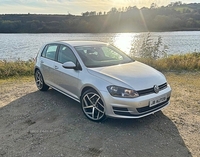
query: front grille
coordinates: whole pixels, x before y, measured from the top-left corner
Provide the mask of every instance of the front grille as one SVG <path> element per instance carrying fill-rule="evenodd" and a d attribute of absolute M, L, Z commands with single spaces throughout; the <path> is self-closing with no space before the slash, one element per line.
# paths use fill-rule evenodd
<path fill-rule="evenodd" d="M 113 110 L 116 115 L 127 116 L 131 116 L 138 117 L 152 112 L 162 108 L 167 105 L 168 105 L 170 98 L 169 96 L 166 101 L 159 104 L 155 106 L 151 107 L 147 106 L 139 108 L 136 108 L 139 113 L 139 114 L 130 113 L 128 109 L 127 108 L 117 107 L 113 107 Z"/>
<path fill-rule="evenodd" d="M 169 96 L 166 101 L 159 104 L 155 106 L 151 107 L 147 106 L 139 108 L 137 108 L 137 110 L 139 113 L 148 112 L 153 112 L 151 111 L 156 110 L 163 107 L 168 104 L 168 102 L 170 98 Z"/>
<path fill-rule="evenodd" d="M 167 88 L 167 83 L 163 83 L 165 84 L 159 85 L 159 89 L 162 90 L 166 88 Z"/>
<path fill-rule="evenodd" d="M 141 96 L 149 94 L 155 93 L 154 88 L 150 88 L 148 89 L 137 91 L 140 97 Z M 158 86 L 160 91 L 166 88 L 167 88 L 167 83 L 165 83 L 163 84 Z"/>

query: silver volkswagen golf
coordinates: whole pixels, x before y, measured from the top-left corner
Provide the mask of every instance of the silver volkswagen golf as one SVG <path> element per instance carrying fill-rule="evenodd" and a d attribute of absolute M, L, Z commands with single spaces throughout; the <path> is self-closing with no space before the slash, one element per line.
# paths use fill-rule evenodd
<path fill-rule="evenodd" d="M 170 104 L 171 89 L 163 74 L 149 66 L 134 60 L 115 47 L 104 42 L 88 41 L 59 41 L 46 44 L 40 50 L 36 58 L 35 71 L 35 81 L 39 90 L 43 91 L 47 91 L 50 87 L 81 103 L 81 107 L 86 117 L 93 121 L 103 121 L 106 117 L 123 118 L 140 118 L 155 113 Z"/>

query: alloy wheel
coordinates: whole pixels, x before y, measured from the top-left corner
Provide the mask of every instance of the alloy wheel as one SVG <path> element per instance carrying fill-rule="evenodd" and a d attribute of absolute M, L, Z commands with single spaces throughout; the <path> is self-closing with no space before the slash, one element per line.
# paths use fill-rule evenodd
<path fill-rule="evenodd" d="M 82 108 L 84 113 L 90 120 L 97 121 L 103 121 L 101 120 L 105 119 L 105 108 L 103 102 L 101 98 L 96 92 L 92 91 L 87 91 L 84 95 L 83 93 L 82 102 Z"/>
<path fill-rule="evenodd" d="M 48 90 L 49 86 L 47 86 L 44 82 L 43 77 L 40 71 L 38 70 L 36 70 L 35 75 L 35 81 L 38 89 L 42 91 L 44 91 Z"/>

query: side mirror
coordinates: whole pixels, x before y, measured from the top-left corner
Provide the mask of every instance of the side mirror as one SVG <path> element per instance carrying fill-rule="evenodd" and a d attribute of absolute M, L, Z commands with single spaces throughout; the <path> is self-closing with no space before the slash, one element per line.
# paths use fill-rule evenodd
<path fill-rule="evenodd" d="M 75 69 L 76 67 L 76 66 L 73 62 L 69 61 L 70 62 L 66 62 L 62 64 L 62 67 L 68 69 Z"/>

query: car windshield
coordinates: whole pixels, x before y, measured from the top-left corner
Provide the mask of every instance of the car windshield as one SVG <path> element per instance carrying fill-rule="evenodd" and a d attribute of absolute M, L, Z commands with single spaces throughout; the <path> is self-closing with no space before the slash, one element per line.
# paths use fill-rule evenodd
<path fill-rule="evenodd" d="M 96 67 L 100 67 L 116 65 L 121 64 L 129 63 L 135 61 L 129 57 L 124 53 L 118 49 L 113 46 L 109 45 L 92 45 L 90 46 L 76 46 L 75 48 L 82 60 L 86 67 L 91 67 L 89 68 Z"/>

